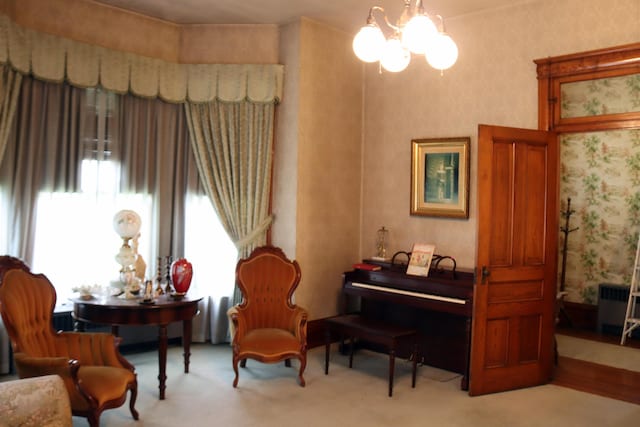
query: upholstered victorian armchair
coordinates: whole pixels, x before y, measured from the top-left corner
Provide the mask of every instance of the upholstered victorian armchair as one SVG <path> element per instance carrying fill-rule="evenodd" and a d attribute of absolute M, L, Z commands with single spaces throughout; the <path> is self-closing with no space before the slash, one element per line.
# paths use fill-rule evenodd
<path fill-rule="evenodd" d="M 20 378 L 24 378 L 55 374 L 63 379 L 69 395 L 73 415 L 86 417 L 92 427 L 98 426 L 101 413 L 106 409 L 118 407 L 126 402 L 127 391 L 131 391 L 129 409 L 134 419 L 138 420 L 138 412 L 134 409 L 137 392 L 137 380 L 134 368 L 118 351 L 116 338 L 111 334 L 99 333 L 55 332 L 52 325 L 52 315 L 56 300 L 55 288 L 43 274 L 31 274 L 26 266 L 10 267 L 8 257 L 0 257 L 0 312 L 12 344 L 16 369 Z"/>
<path fill-rule="evenodd" d="M 300 363 L 298 378 L 301 386 L 305 385 L 303 374 L 306 364 L 307 341 L 306 343 L 307 311 L 292 302 L 292 296 L 301 279 L 301 272 L 297 261 L 290 261 L 279 247 L 266 246 L 255 249 L 248 258 L 239 261 L 236 268 L 236 282 L 242 293 L 243 301 L 228 311 L 234 330 L 232 342 L 233 356 L 233 368 L 235 373 L 234 388 L 238 383 L 238 362 L 244 367 L 248 358 L 257 360 L 264 363 L 275 363 L 284 360 L 286 365 L 290 366 L 290 358 L 297 358 Z"/>

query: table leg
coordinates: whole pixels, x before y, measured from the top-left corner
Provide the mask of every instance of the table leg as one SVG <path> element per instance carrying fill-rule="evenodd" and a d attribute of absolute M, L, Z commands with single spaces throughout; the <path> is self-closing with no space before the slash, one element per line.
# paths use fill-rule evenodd
<path fill-rule="evenodd" d="M 188 319 L 183 321 L 183 338 L 182 336 L 184 354 L 183 352 L 184 362 L 184 373 L 189 373 L 190 354 L 191 356 L 190 349 L 192 333 L 192 319 Z"/>
<path fill-rule="evenodd" d="M 167 349 L 168 344 L 167 331 L 167 325 L 162 323 L 159 327 L 159 369 L 159 373 L 158 377 L 159 381 L 159 393 L 160 391 L 159 400 L 165 400 L 166 378 L 167 378 L 166 373 Z"/>

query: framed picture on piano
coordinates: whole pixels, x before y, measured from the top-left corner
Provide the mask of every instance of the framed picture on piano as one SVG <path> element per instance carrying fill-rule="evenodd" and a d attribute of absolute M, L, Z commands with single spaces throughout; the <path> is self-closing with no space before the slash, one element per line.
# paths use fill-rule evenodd
<path fill-rule="evenodd" d="M 410 214 L 415 215 L 458 218 L 469 218 L 469 196 L 470 168 L 469 159 L 470 137 L 457 137 L 455 138 L 425 139 L 412 140 L 411 177 L 411 199 Z"/>

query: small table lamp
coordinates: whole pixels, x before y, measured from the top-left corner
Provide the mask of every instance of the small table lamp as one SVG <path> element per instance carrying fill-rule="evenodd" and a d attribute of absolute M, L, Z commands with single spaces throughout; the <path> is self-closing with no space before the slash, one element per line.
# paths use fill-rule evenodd
<path fill-rule="evenodd" d="M 137 213 L 131 210 L 121 210 L 115 214 L 113 221 L 113 226 L 115 231 L 123 240 L 123 244 L 115 258 L 117 262 L 121 265 L 120 276 L 120 282 L 124 285 L 125 293 L 129 296 L 130 292 L 140 288 L 140 286 L 135 275 L 135 269 L 136 255 L 134 249 L 129 245 L 129 241 L 139 233 L 141 226 L 141 218 Z"/>

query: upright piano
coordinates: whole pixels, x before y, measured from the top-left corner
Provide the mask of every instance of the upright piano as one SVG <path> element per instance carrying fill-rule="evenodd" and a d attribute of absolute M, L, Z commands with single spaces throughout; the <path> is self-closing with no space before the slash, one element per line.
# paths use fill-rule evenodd
<path fill-rule="evenodd" d="M 468 390 L 471 341 L 471 331 L 474 275 L 472 271 L 457 271 L 432 268 L 427 277 L 405 274 L 406 265 L 395 265 L 365 260 L 366 263 L 379 265 L 383 269 L 376 271 L 357 269 L 343 274 L 344 313 L 357 312 L 364 316 L 402 326 L 416 328 L 419 332 L 420 361 L 432 366 L 461 374 L 461 389 Z M 396 355 L 407 358 L 411 353 L 411 348 L 399 348 Z"/>

